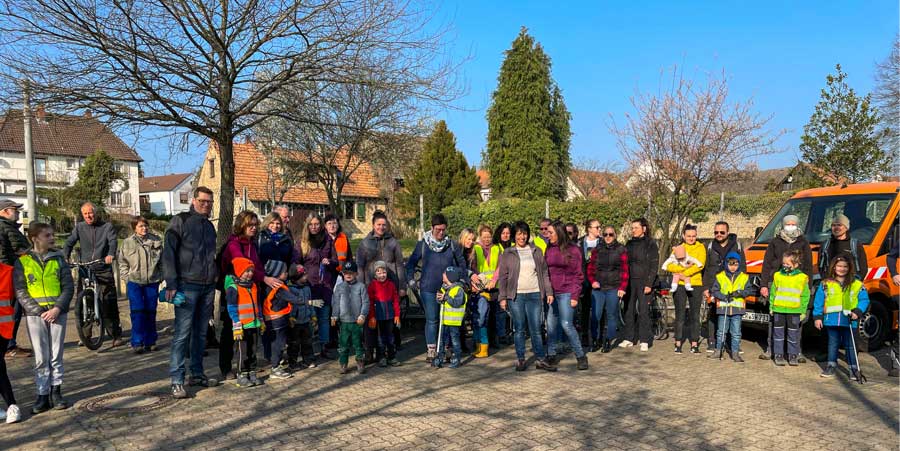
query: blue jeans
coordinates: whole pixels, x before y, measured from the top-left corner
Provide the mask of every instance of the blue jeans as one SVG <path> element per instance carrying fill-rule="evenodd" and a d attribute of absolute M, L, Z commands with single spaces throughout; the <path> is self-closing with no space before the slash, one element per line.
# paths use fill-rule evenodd
<path fill-rule="evenodd" d="M 507 334 L 507 318 L 509 314 L 508 312 L 498 307 L 500 302 L 495 300 L 492 304 L 491 308 L 495 310 L 494 318 L 495 320 L 495 333 L 496 337 L 505 337 Z"/>
<path fill-rule="evenodd" d="M 436 344 L 439 318 L 440 314 L 440 308 L 436 298 L 436 293 L 428 292 L 421 292 L 420 298 L 425 314 L 425 333 L 426 343 L 428 347 L 434 347 Z"/>
<path fill-rule="evenodd" d="M 742 315 L 725 315 L 723 314 L 718 316 L 716 335 L 716 349 L 720 351 L 723 350 L 725 334 L 729 332 L 731 333 L 731 350 L 733 355 L 737 355 L 740 351 L 741 329 Z"/>
<path fill-rule="evenodd" d="M 838 357 L 838 350 L 843 345 L 848 363 L 852 370 L 858 370 L 858 365 L 856 358 L 856 351 L 853 347 L 854 342 L 851 338 L 852 331 L 850 327 L 840 326 L 825 326 L 828 337 L 828 350 L 827 361 L 829 365 L 836 365 Z"/>
<path fill-rule="evenodd" d="M 438 352 L 437 359 L 443 362 L 445 350 L 448 345 L 452 346 L 453 355 L 451 357 L 451 361 L 455 361 L 458 362 L 461 358 L 461 353 L 460 326 L 450 326 L 444 325 L 441 332 L 442 336 L 441 338 L 442 344 L 438 348 Z"/>
<path fill-rule="evenodd" d="M 326 304 L 321 307 L 314 307 L 318 328 L 318 338 L 324 349 L 324 345 L 328 343 L 330 338 L 331 318 L 331 305 Z"/>
<path fill-rule="evenodd" d="M 554 301 L 550 306 L 547 319 L 548 339 L 547 353 L 550 355 L 556 355 L 556 342 L 559 336 L 560 338 L 559 329 L 564 333 L 573 349 L 576 357 L 580 358 L 584 356 L 584 352 L 574 324 L 575 308 L 571 306 L 571 301 L 572 297 L 570 293 L 558 293 L 555 297 Z"/>
<path fill-rule="evenodd" d="M 488 334 L 487 327 L 490 310 L 490 300 L 483 295 L 478 295 L 477 300 L 472 311 L 472 315 L 474 334 L 474 342 L 480 344 L 488 344 Z"/>
<path fill-rule="evenodd" d="M 205 285 L 185 283 L 182 290 L 185 296 L 185 303 L 175 308 L 174 336 L 172 344 L 170 363 L 170 375 L 172 384 L 184 384 L 185 370 L 186 348 L 190 341 L 190 369 L 192 376 L 203 376 L 203 353 L 205 346 L 210 306 L 214 301 L 215 293 L 214 284 Z"/>
<path fill-rule="evenodd" d="M 144 285 L 129 281 L 126 287 L 126 291 L 129 302 L 130 311 L 130 315 L 132 323 L 131 338 L 131 346 L 135 347 L 150 346 L 155 345 L 158 337 L 156 327 L 156 317 L 158 298 L 158 291 L 159 283 L 152 283 Z"/>
<path fill-rule="evenodd" d="M 592 301 L 593 305 L 592 312 L 592 319 L 598 324 L 605 311 L 607 323 L 605 340 L 614 340 L 617 336 L 619 325 L 619 299 L 616 288 L 609 290 L 592 290 Z M 596 334 L 592 337 L 596 340 L 600 339 L 599 326 Z"/>
<path fill-rule="evenodd" d="M 541 334 L 541 327 L 543 303 L 539 292 L 534 293 L 517 294 L 515 298 L 509 303 L 508 307 L 513 320 L 514 328 L 514 339 L 517 358 L 520 360 L 525 360 L 525 337 L 526 323 L 530 332 L 533 352 L 538 359 L 544 359 L 546 355 Z"/>

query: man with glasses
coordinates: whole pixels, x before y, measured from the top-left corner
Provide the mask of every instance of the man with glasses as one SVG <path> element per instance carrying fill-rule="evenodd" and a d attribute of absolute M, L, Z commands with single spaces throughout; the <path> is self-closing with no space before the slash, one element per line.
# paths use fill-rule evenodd
<path fill-rule="evenodd" d="M 594 317 L 600 315 L 592 314 L 593 302 L 591 284 L 587 277 L 585 277 L 582 293 L 582 302 L 579 303 L 580 312 L 578 317 L 580 321 L 583 346 L 588 347 L 592 353 L 599 349 L 599 343 L 594 342 L 591 337 L 599 337 L 598 322 Z M 582 253 L 584 264 L 583 271 L 587 274 L 587 265 L 591 257 L 592 252 L 601 242 L 601 225 L 599 220 L 591 219 L 585 222 L 585 234 L 577 243 Z"/>
<path fill-rule="evenodd" d="M 547 245 L 549 241 L 549 229 L 551 225 L 552 221 L 547 218 L 542 218 L 539 224 L 539 228 L 540 234 L 533 237 L 533 244 L 540 249 L 542 253 L 546 253 Z"/>
<path fill-rule="evenodd" d="M 725 270 L 726 257 L 730 252 L 734 252 L 743 257 L 743 249 L 737 239 L 736 234 L 730 233 L 729 224 L 724 221 L 718 221 L 714 227 L 714 239 L 707 246 L 707 261 L 703 271 L 703 283 L 704 287 L 712 287 L 717 274 Z M 707 349 L 708 354 L 716 350 L 716 334 L 717 320 L 716 309 L 712 306 L 707 311 L 707 338 L 708 342 Z M 710 296 L 708 288 L 702 293 L 707 303 L 712 303 L 716 301 Z M 741 258 L 739 262 L 739 272 L 746 272 L 745 258 Z"/>
<path fill-rule="evenodd" d="M 850 229 L 850 222 L 846 215 L 838 214 L 833 220 L 831 226 L 831 234 L 830 238 L 824 241 L 819 249 L 818 262 L 818 271 L 820 276 L 827 274 L 832 258 L 837 256 L 843 253 L 851 257 L 857 277 L 862 280 L 866 277 L 868 270 L 866 254 L 862 244 L 855 238 L 851 237 L 849 233 Z"/>
<path fill-rule="evenodd" d="M 19 210 L 23 205 L 8 199 L 2 199 L 0 203 L 0 262 L 10 266 L 14 266 L 15 261 L 30 248 L 30 244 L 20 230 L 19 217 Z M 5 352 L 8 357 L 18 356 L 31 357 L 32 355 L 29 349 L 17 347 L 16 337 L 23 313 L 22 306 L 18 302 L 14 302 L 14 323 L 12 337 L 8 343 L 7 349 L 0 349 Z"/>
<path fill-rule="evenodd" d="M 210 189 L 200 186 L 195 189 L 190 210 L 177 215 L 172 219 L 166 232 L 162 257 L 163 278 L 166 284 L 166 300 L 175 306 L 174 338 L 171 347 L 170 372 L 172 396 L 176 398 L 186 398 L 190 395 L 184 390 L 186 349 L 190 342 L 191 384 L 210 387 L 218 384 L 217 380 L 205 377 L 203 370 L 203 359 L 209 315 L 214 301 L 218 270 L 215 262 L 216 250 L 216 229 L 209 220 L 213 204 L 213 194 Z"/>

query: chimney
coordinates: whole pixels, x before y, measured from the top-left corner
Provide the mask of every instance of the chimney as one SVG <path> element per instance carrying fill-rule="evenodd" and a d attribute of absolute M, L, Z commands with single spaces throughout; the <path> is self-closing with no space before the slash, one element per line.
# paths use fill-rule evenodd
<path fill-rule="evenodd" d="M 42 104 L 37 106 L 36 110 L 35 115 L 36 118 L 42 121 L 44 121 L 46 117 L 46 114 L 44 106 Z"/>
<path fill-rule="evenodd" d="M 88 110 L 85 110 L 84 117 L 87 119 L 91 119 L 92 117 L 92 112 L 90 109 L 86 109 Z"/>

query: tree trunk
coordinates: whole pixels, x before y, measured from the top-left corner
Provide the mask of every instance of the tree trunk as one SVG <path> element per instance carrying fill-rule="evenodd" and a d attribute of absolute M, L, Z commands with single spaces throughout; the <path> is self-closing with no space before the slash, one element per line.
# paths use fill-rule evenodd
<path fill-rule="evenodd" d="M 228 134 L 223 134 L 222 138 L 217 142 L 220 152 L 219 156 L 221 161 L 220 167 L 221 187 L 218 200 L 219 206 L 217 221 L 217 246 L 223 245 L 230 234 L 233 226 L 235 185 L 234 168 L 233 137 Z"/>

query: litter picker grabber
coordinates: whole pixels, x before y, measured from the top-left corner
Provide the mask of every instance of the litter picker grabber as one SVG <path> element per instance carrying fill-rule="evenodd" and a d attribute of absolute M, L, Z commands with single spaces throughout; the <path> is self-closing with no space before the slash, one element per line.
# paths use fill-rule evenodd
<path fill-rule="evenodd" d="M 436 361 L 442 353 L 443 349 L 443 343 L 442 339 L 443 329 L 444 305 L 442 301 L 440 305 L 439 320 L 439 326 L 438 330 L 437 341 L 435 349 L 436 354 L 434 358 Z"/>
<path fill-rule="evenodd" d="M 853 327 L 853 323 L 850 317 L 851 311 L 847 310 L 843 310 L 843 314 L 847 317 L 850 328 L 851 345 L 853 349 L 856 365 L 857 380 L 859 384 L 863 384 L 867 382 L 866 378 L 863 374 L 861 370 L 861 363 L 859 360 L 857 349 L 855 342 L 855 331 Z M 853 370 L 852 365 L 851 367 L 851 373 Z M 849 350 L 848 352 L 848 358 L 849 356 Z"/>

